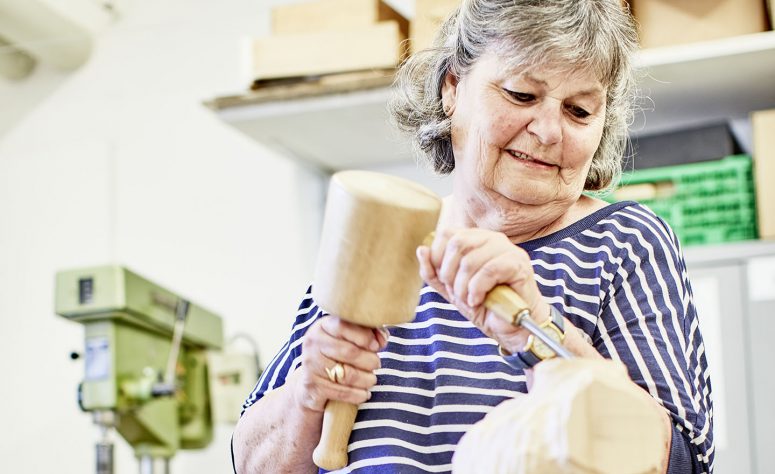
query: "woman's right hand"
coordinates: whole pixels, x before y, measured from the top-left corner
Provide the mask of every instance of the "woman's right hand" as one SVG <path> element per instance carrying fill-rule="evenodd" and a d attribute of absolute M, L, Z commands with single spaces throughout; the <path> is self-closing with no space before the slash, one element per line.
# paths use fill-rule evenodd
<path fill-rule="evenodd" d="M 296 385 L 295 397 L 298 404 L 313 411 L 324 411 L 327 400 L 336 400 L 358 405 L 366 401 L 371 397 L 370 389 L 376 384 L 377 379 L 374 371 L 380 367 L 380 360 L 377 352 L 386 346 L 388 333 L 386 329 L 372 329 L 348 322 L 332 315 L 321 318 L 310 327 L 305 336 L 302 345 L 301 380 Z M 334 367 L 338 363 L 344 367 L 344 377 L 337 383 L 331 381 L 326 370 Z"/>

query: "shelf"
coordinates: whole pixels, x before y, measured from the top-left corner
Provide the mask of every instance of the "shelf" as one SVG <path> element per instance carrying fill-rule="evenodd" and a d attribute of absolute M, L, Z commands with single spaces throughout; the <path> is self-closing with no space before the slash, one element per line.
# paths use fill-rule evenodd
<path fill-rule="evenodd" d="M 734 264 L 750 259 L 775 256 L 775 240 L 750 240 L 724 243 L 702 246 L 690 246 L 683 249 L 687 265 L 691 269 L 711 266 L 716 266 L 727 263 Z"/>
<path fill-rule="evenodd" d="M 217 112 L 221 119 L 249 136 L 280 153 L 329 172 L 339 170 L 409 160 L 412 154 L 405 141 L 388 123 L 386 104 L 390 94 L 389 86 L 393 79 L 392 74 L 387 75 L 383 72 L 366 82 L 358 78 L 352 80 L 320 85 L 312 84 L 302 88 L 293 88 L 306 97 L 272 100 L 266 100 L 267 94 L 260 91 L 226 98 L 218 98 L 205 103 Z M 289 88 L 280 88 L 279 95 L 285 96 Z"/>
<path fill-rule="evenodd" d="M 636 116 L 633 133 L 652 133 L 683 126 L 729 118 L 746 118 L 750 111 L 775 107 L 775 32 L 766 32 L 713 41 L 647 50 L 641 52 L 638 63 L 647 76 L 640 81 L 641 93 L 653 99 L 653 104 L 644 105 L 647 110 L 640 117 Z"/>
<path fill-rule="evenodd" d="M 217 113 L 222 120 L 251 137 L 285 155 L 303 161 L 328 172 L 346 168 L 360 168 L 389 163 L 408 162 L 412 155 L 406 140 L 389 125 L 385 106 L 390 95 L 391 74 L 380 71 L 368 80 L 345 80 L 328 87 L 308 87 L 306 91 L 293 97 L 287 95 L 275 99 L 253 92 L 235 96 L 217 98 L 204 102 Z M 650 133 L 722 119 L 746 117 L 751 110 L 775 108 L 775 31 L 713 41 L 642 51 L 638 58 L 639 67 L 645 74 L 640 83 L 641 92 L 650 98 L 642 105 L 643 112 L 637 114 L 632 129 L 634 134 Z"/>

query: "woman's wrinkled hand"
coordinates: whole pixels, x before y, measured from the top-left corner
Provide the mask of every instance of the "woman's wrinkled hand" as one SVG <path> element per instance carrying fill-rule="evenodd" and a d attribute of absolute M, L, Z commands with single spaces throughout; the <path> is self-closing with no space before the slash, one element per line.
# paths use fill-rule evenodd
<path fill-rule="evenodd" d="M 376 383 L 377 379 L 374 372 L 380 367 L 380 360 L 377 352 L 386 346 L 388 334 L 387 329 L 372 329 L 348 322 L 332 315 L 321 318 L 312 325 L 305 335 L 302 345 L 302 364 L 300 368 L 300 383 L 296 384 L 295 396 L 298 403 L 308 409 L 323 412 L 328 400 L 336 400 L 354 404 L 359 404 L 371 398 L 370 390 Z M 331 381 L 326 370 L 334 367 L 338 363 L 344 367 L 343 377 L 337 382 Z"/>
<path fill-rule="evenodd" d="M 422 278 L 486 334 L 494 339 L 503 347 L 513 352 L 524 347 L 528 334 L 526 330 L 515 327 L 485 308 L 484 303 L 487 293 L 500 284 L 508 285 L 522 297 L 530 308 L 533 319 L 539 323 L 549 318 L 549 306 L 543 299 L 534 278 L 533 268 L 528 254 L 513 243 L 502 233 L 475 228 L 453 229 L 437 233 L 430 247 L 422 246 L 418 248 L 417 253 Z"/>

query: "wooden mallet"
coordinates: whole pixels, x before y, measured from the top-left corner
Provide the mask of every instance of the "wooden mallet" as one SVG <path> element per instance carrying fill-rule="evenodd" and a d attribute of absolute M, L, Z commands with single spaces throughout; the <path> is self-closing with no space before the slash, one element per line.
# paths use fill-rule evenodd
<path fill-rule="evenodd" d="M 345 320 L 372 328 L 408 322 L 414 319 L 422 282 L 415 250 L 436 226 L 441 207 L 441 200 L 432 192 L 413 182 L 392 176 L 364 171 L 343 171 L 333 175 L 329 187 L 325 215 L 313 285 L 313 299 L 322 309 Z M 326 404 L 320 441 L 313 454 L 313 460 L 317 466 L 329 470 L 340 469 L 348 463 L 347 448 L 358 406 L 338 401 L 330 401 Z"/>
<path fill-rule="evenodd" d="M 416 256 L 417 246 L 430 244 L 441 208 L 441 199 L 428 189 L 405 179 L 366 171 L 343 171 L 333 175 L 329 188 L 322 234 L 313 285 L 313 298 L 322 309 L 347 321 L 373 328 L 409 322 L 414 319 L 422 281 Z M 327 470 L 340 469 L 348 464 L 347 447 L 358 407 L 344 402 L 330 401 L 326 405 L 320 442 L 313 453 L 313 460 L 317 466 Z M 510 323 L 527 328 L 563 357 L 569 357 L 567 350 L 553 341 L 530 318 L 529 305 L 507 285 L 498 285 L 486 295 L 485 306 Z"/>

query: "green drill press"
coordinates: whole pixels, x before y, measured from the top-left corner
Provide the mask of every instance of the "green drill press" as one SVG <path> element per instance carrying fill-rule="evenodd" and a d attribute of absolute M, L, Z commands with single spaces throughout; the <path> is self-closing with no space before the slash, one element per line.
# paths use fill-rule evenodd
<path fill-rule="evenodd" d="M 96 446 L 96 469 L 98 474 L 113 474 L 113 448 L 111 433 L 114 428 L 132 447 L 139 461 L 141 474 L 168 473 L 170 459 L 178 449 L 204 448 L 212 439 L 213 431 L 207 370 L 206 351 L 223 348 L 222 322 L 219 317 L 120 266 L 103 266 L 59 272 L 56 277 L 56 314 L 85 325 L 85 377 L 79 388 L 79 402 L 82 409 L 93 414 L 95 423 L 101 428 L 102 437 Z"/>

